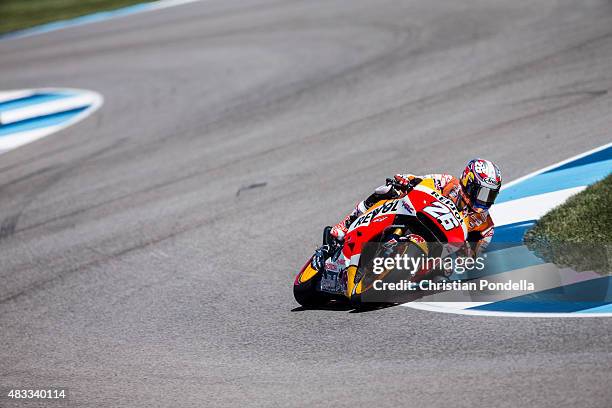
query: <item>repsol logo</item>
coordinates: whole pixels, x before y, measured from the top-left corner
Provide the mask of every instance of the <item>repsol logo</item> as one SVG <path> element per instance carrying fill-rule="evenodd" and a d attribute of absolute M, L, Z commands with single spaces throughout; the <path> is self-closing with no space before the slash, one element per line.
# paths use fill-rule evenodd
<path fill-rule="evenodd" d="M 388 202 L 381 206 L 364 215 L 357 219 L 354 225 L 354 229 L 359 226 L 366 225 L 376 216 L 381 214 L 385 214 L 398 211 L 397 210 L 398 205 L 400 200 L 396 200 L 392 202 Z"/>
<path fill-rule="evenodd" d="M 461 220 L 462 218 L 455 205 L 453 201 L 449 198 L 440 194 L 436 191 L 432 189 L 431 194 L 431 195 L 435 197 L 436 199 L 449 208 L 453 215 L 457 220 Z"/>

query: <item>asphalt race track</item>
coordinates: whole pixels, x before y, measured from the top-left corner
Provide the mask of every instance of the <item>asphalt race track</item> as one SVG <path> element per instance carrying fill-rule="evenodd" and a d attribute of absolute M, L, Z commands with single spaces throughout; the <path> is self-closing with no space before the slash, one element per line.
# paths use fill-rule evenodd
<path fill-rule="evenodd" d="M 106 102 L 96 114 L 64 131 L 0 156 L 0 387 L 67 387 L 73 407 L 327 406 L 344 407 L 491 407 L 609 407 L 612 400 L 612 321 L 606 318 L 560 319 L 459 316 L 396 307 L 361 313 L 344 310 L 300 310 L 292 297 L 293 277 L 320 240 L 322 226 L 335 222 L 359 200 L 395 172 L 460 171 L 466 159 L 481 155 L 500 163 L 506 181 L 611 141 L 612 121 L 612 1 L 232 1 L 210 0 L 0 43 L 0 90 L 54 86 L 95 90 Z"/>

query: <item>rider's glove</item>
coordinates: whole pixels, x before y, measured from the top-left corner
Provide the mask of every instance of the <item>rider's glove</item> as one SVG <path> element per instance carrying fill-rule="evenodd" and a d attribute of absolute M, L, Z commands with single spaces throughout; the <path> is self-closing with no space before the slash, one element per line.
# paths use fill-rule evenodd
<path fill-rule="evenodd" d="M 410 191 L 417 184 L 422 180 L 415 175 L 409 174 L 397 174 L 392 178 L 387 178 L 387 185 L 391 185 L 399 193 L 404 193 Z"/>
<path fill-rule="evenodd" d="M 396 174 L 394 177 L 395 182 L 400 185 L 405 187 L 409 185 L 411 181 L 411 180 L 415 178 L 415 176 L 411 174 Z"/>

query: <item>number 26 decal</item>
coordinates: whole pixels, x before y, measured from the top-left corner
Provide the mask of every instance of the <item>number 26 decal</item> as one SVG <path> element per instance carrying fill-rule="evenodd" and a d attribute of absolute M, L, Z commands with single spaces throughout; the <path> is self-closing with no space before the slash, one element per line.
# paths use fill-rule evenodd
<path fill-rule="evenodd" d="M 440 202 L 435 201 L 429 206 L 422 210 L 437 220 L 446 231 L 451 230 L 459 225 L 459 220 L 457 219 L 449 208 Z"/>

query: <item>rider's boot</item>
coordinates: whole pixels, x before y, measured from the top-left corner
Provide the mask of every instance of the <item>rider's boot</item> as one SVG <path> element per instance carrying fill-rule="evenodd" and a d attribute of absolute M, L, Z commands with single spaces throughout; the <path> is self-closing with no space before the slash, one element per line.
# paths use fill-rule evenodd
<path fill-rule="evenodd" d="M 342 241 L 350 226 L 356 219 L 362 215 L 377 202 L 382 199 L 388 199 L 394 197 L 395 193 L 390 185 L 384 185 L 379 187 L 367 198 L 365 200 L 358 203 L 351 213 L 350 213 L 340 222 L 333 227 L 332 228 L 330 234 L 337 240 Z"/>
<path fill-rule="evenodd" d="M 353 211 L 346 216 L 341 222 L 332 227 L 329 226 L 325 227 L 323 234 L 323 243 L 315 252 L 312 259 L 311 264 L 314 269 L 318 270 L 323 266 L 325 261 L 332 253 L 343 241 L 344 237 L 347 232 L 349 227 L 367 208 L 364 203 L 368 200 L 358 203 L 358 204 Z"/>
<path fill-rule="evenodd" d="M 347 215 L 344 219 L 330 229 L 330 236 L 339 241 L 343 241 L 344 237 L 348 231 L 348 229 L 353 222 L 367 210 L 367 207 L 365 207 L 364 202 L 360 202 L 353 210 L 352 212 Z"/>
<path fill-rule="evenodd" d="M 332 227 L 327 226 L 324 230 L 323 245 L 315 251 L 311 264 L 315 270 L 319 270 L 324 264 L 326 258 L 330 256 L 334 249 L 341 244 L 350 226 L 356 219 L 362 215 L 378 201 L 382 199 L 393 198 L 396 194 L 390 185 L 384 185 L 379 187 L 367 198 L 363 201 L 359 202 L 352 212 L 347 215 L 341 222 Z"/>
<path fill-rule="evenodd" d="M 337 245 L 336 239 L 330 234 L 332 227 L 328 226 L 324 228 L 323 235 L 323 242 L 321 246 L 315 250 L 315 252 L 312 258 L 311 265 L 317 271 L 321 269 L 324 265 L 325 261 L 331 254 L 333 250 Z"/>

